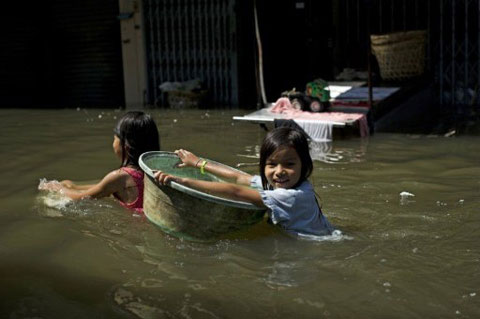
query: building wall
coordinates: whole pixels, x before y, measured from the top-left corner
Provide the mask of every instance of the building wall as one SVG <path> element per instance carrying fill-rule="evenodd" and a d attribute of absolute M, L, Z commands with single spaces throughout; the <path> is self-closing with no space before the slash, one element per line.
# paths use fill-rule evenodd
<path fill-rule="evenodd" d="M 119 0 L 120 8 L 119 21 L 120 19 L 123 69 L 123 76 L 125 91 L 125 104 L 127 108 L 139 108 L 148 104 L 147 97 L 147 63 L 146 59 L 144 34 L 145 30 L 143 18 L 142 4 L 142 0 Z"/>
<path fill-rule="evenodd" d="M 119 10 L 117 0 L 108 0 L 104 1 L 86 0 L 79 2 L 64 0 L 54 0 L 43 2 L 35 2 L 26 4 L 21 2 L 6 2 L 5 27 L 1 28 L 0 57 L 0 106 L 5 107 L 119 107 L 124 105 L 121 47 L 119 22 L 117 18 Z"/>
<path fill-rule="evenodd" d="M 436 88 L 438 100 L 431 102 L 443 105 L 459 105 L 480 104 L 478 91 L 480 82 L 480 0 L 336 0 L 326 1 L 304 0 L 287 0 L 273 4 L 266 1 L 257 1 L 263 46 L 265 81 L 268 100 L 273 101 L 284 91 L 294 87 L 298 90 L 304 90 L 305 83 L 319 77 L 331 81 L 345 68 L 352 68 L 362 71 L 367 71 L 369 44 L 369 35 L 415 30 L 427 30 L 427 36 L 425 62 L 425 79 L 432 82 Z M 373 69 L 377 76 L 377 84 L 388 85 L 379 76 L 379 68 L 374 57 L 372 63 Z M 400 81 L 390 85 L 403 85 Z"/>
<path fill-rule="evenodd" d="M 196 79 L 200 80 L 208 91 L 210 98 L 209 105 L 233 107 L 245 103 L 246 93 L 254 87 L 255 80 L 252 59 L 254 53 L 252 47 L 254 38 L 247 39 L 254 33 L 245 31 L 252 28 L 251 19 L 252 11 L 244 8 L 251 8 L 251 1 L 225 0 L 221 1 L 205 0 L 180 0 L 176 1 L 162 0 L 144 0 L 144 16 L 146 51 L 148 75 L 148 96 L 150 104 L 163 106 L 167 104 L 166 93 L 158 88 L 164 82 L 182 82 Z M 250 94 L 251 100 L 254 100 L 254 94 Z M 243 80 L 248 77 L 251 81 Z"/>
<path fill-rule="evenodd" d="M 358 0 L 333 0 L 334 5 L 335 51 L 333 64 L 338 72 L 344 67 L 357 68 L 365 68 L 369 34 L 384 34 L 394 32 L 423 29 L 427 31 L 426 62 L 426 76 L 435 86 L 438 100 L 433 102 L 444 106 L 479 104 L 478 89 L 480 78 L 480 6 L 480 0 L 372 0 L 368 1 Z"/>
<path fill-rule="evenodd" d="M 200 77 L 210 91 L 215 106 L 254 106 L 258 95 L 255 75 L 257 56 L 253 18 L 253 0 L 107 0 L 103 1 L 87 0 L 80 2 L 65 0 L 51 0 L 44 2 L 23 3 L 10 1 L 4 4 L 0 46 L 0 107 L 117 107 L 127 105 L 140 106 L 145 104 L 164 105 L 165 97 L 158 87 L 163 81 L 183 81 Z M 295 87 L 301 91 L 307 81 L 320 77 L 331 81 L 345 66 L 366 70 L 368 33 L 384 33 L 417 29 L 428 30 L 427 56 L 427 75 L 435 85 L 440 105 L 479 105 L 480 62 L 480 0 L 334 0 L 328 1 L 302 0 L 286 0 L 274 4 L 256 0 L 263 48 L 264 74 L 268 100 L 273 101 L 284 91 Z M 133 19 L 119 21 L 118 15 L 134 11 Z"/>

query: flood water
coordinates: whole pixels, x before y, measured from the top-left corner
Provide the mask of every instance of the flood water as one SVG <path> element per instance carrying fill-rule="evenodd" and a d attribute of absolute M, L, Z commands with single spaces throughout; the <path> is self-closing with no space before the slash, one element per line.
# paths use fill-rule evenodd
<path fill-rule="evenodd" d="M 76 181 L 95 181 L 120 165 L 112 150 L 113 128 L 122 111 L 106 110 L 0 110 L 0 145 L 3 167 L 0 182 L 0 317 L 8 318 L 480 318 L 480 137 L 446 137 L 418 135 L 377 134 L 367 140 L 356 138 L 313 145 L 314 171 L 311 180 L 321 198 L 322 210 L 343 235 L 326 241 L 295 240 L 264 222 L 234 236 L 207 243 L 191 242 L 167 235 L 146 219 L 131 214 L 111 199 L 80 202 L 72 205 L 36 190 L 40 179 L 70 179 Z M 231 117 L 244 111 L 179 111 L 151 110 L 160 130 L 162 150 L 172 150 L 182 147 L 209 158 L 234 166 L 241 163 L 244 170 L 255 174 L 260 141 L 266 133 L 256 125 L 232 122 Z"/>

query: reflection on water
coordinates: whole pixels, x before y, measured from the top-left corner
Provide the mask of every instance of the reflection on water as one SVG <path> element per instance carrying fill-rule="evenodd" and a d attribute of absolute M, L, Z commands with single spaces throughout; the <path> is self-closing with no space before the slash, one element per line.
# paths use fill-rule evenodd
<path fill-rule="evenodd" d="M 350 162 L 360 162 L 364 161 L 367 149 L 368 140 L 364 139 L 359 139 L 347 146 L 341 145 L 336 145 L 332 142 L 320 141 L 310 141 L 310 154 L 313 160 L 332 164 Z M 251 160 L 251 162 L 243 162 L 237 163 L 236 167 L 254 166 L 258 165 L 258 160 L 260 156 L 260 145 L 256 144 L 257 145 L 249 145 L 244 147 L 244 150 L 236 155 L 240 158 L 247 160 Z"/>
<path fill-rule="evenodd" d="M 0 248 L 2 280 L 0 309 L 3 316 L 14 318 L 242 318 L 246 317 L 345 318 L 429 318 L 434 317 L 475 318 L 480 316 L 479 289 L 476 277 L 480 270 L 480 214 L 480 193 L 479 138 L 470 137 L 448 139 L 440 137 L 378 134 L 368 140 L 354 139 L 311 145 L 314 167 L 311 180 L 321 199 L 322 209 L 332 223 L 343 232 L 339 239 L 325 241 L 295 240 L 264 222 L 248 230 L 211 243 L 190 242 L 165 234 L 143 217 L 131 214 L 112 199 L 71 202 L 37 190 L 40 179 L 59 180 L 94 181 L 119 165 L 111 149 L 112 129 L 121 112 L 109 110 L 80 110 L 1 110 L 0 143 L 4 164 L 0 186 Z M 259 146 L 265 132 L 254 125 L 232 122 L 233 111 L 155 111 L 151 112 L 159 125 L 163 148 L 168 151 L 181 147 L 253 173 L 257 170 Z"/>
<path fill-rule="evenodd" d="M 351 144 L 346 147 L 344 146 L 334 146 L 334 142 L 310 142 L 310 149 L 311 155 L 313 160 L 334 164 L 334 163 L 355 162 L 361 162 L 364 160 L 366 153 L 368 140 L 364 139 L 359 140 L 355 140 L 355 144 Z"/>

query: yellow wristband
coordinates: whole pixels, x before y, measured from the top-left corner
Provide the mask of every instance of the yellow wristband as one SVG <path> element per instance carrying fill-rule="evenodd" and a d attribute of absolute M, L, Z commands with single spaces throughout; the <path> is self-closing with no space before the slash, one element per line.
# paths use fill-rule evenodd
<path fill-rule="evenodd" d="M 208 161 L 204 160 L 201 165 L 200 168 L 200 170 L 201 174 L 205 174 L 205 170 L 204 170 L 207 163 L 207 162 Z"/>

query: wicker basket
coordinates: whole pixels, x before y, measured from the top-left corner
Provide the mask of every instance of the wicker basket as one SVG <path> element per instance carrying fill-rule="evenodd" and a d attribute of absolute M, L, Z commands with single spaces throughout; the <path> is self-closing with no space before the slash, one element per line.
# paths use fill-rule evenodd
<path fill-rule="evenodd" d="M 188 109 L 201 107 L 205 101 L 207 94 L 207 90 L 197 91 L 187 91 L 175 90 L 168 92 L 168 103 L 170 108 L 177 109 Z"/>
<path fill-rule="evenodd" d="M 425 62 L 425 47 L 426 31 L 422 30 L 413 31 L 394 33 L 382 35 L 371 35 L 371 43 L 372 53 L 375 55 L 378 62 L 382 79 L 387 80 L 402 80 L 423 74 Z"/>

